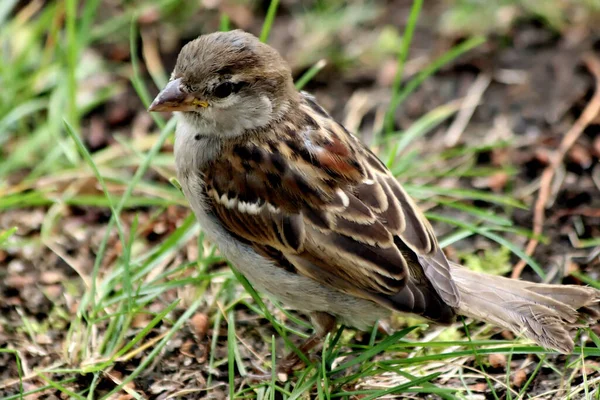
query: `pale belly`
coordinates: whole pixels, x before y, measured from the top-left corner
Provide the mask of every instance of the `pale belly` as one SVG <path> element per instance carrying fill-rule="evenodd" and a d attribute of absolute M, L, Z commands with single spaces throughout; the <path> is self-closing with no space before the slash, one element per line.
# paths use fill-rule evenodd
<path fill-rule="evenodd" d="M 205 201 L 196 194 L 203 192 L 198 185 L 188 181 L 181 183 L 185 194 L 206 236 L 218 246 L 222 254 L 226 258 L 248 279 L 256 290 L 269 294 L 287 306 L 308 313 L 316 311 L 326 312 L 336 316 L 341 323 L 361 329 L 369 329 L 377 320 L 385 317 L 389 314 L 389 310 L 373 302 L 346 294 L 324 285 L 310 278 L 287 271 L 283 268 L 276 266 L 273 262 L 258 254 L 250 247 L 236 240 L 215 220 L 213 216 L 207 213 L 204 206 Z"/>

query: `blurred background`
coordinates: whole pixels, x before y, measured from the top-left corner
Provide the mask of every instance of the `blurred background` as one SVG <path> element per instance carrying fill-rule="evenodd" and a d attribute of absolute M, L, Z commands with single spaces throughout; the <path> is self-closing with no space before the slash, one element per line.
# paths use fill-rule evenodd
<path fill-rule="evenodd" d="M 321 358 L 288 379 L 251 380 L 253 374 L 270 373 L 275 354 L 282 356 L 311 331 L 302 316 L 271 302 L 260 302 L 247 284 L 241 285 L 211 243 L 205 241 L 175 181 L 172 152 L 174 119 L 145 112 L 150 100 L 167 81 L 182 45 L 203 33 L 240 28 L 266 39 L 290 63 L 298 86 L 312 93 L 333 116 L 372 147 L 428 213 L 447 255 L 471 268 L 531 280 L 600 286 L 600 118 L 600 80 L 600 0 L 398 0 L 382 1 L 106 0 L 0 1 L 0 337 L 0 398 L 88 399 L 247 398 L 380 398 L 386 395 L 441 398 L 590 398 L 600 383 L 596 329 L 581 333 L 576 357 L 557 356 L 516 340 L 509 332 L 469 321 L 444 329 L 399 316 L 387 322 L 400 333 L 390 339 L 377 331 L 363 333 L 341 328 L 328 343 Z"/>

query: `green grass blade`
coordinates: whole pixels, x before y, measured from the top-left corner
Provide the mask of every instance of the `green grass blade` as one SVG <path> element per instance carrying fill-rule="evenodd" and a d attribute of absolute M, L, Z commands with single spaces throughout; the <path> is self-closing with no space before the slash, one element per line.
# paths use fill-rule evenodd
<path fill-rule="evenodd" d="M 390 336 L 385 339 L 375 346 L 363 352 L 357 357 L 347 362 L 340 365 L 330 373 L 334 374 L 349 368 L 357 364 L 365 361 L 371 358 L 377 354 L 383 351 L 392 345 L 412 331 L 420 327 L 423 327 L 427 325 L 414 325 L 397 332 Z"/>
<path fill-rule="evenodd" d="M 458 226 L 464 229 L 468 229 L 473 232 L 493 240 L 499 244 L 508 248 L 516 255 L 522 259 L 543 279 L 545 278 L 545 273 L 538 263 L 529 256 L 518 246 L 504 238 L 484 228 L 481 228 L 471 224 L 452 218 L 428 213 L 427 217 L 433 220 L 437 220 Z"/>
<path fill-rule="evenodd" d="M 39 373 L 36 375 L 50 386 L 59 391 L 69 396 L 73 399 L 82 400 L 87 400 L 82 396 L 68 389 L 63 385 L 64 381 L 58 382 L 56 382 L 52 380 L 47 377 L 42 373 Z"/>
<path fill-rule="evenodd" d="M 228 370 L 229 392 L 229 398 L 234 400 L 235 396 L 235 350 L 236 340 L 234 319 L 234 315 L 233 311 L 229 311 L 227 320 L 228 320 L 227 338 L 228 360 Z"/>
<path fill-rule="evenodd" d="M 485 42 L 485 37 L 473 37 L 456 46 L 438 58 L 432 63 L 417 74 L 417 76 L 407 83 L 401 91 L 395 96 L 394 95 L 389 110 L 391 116 L 402 102 L 413 92 L 418 88 L 423 81 L 436 72 L 445 65 L 461 55 L 469 51 Z"/>
<path fill-rule="evenodd" d="M 297 90 L 301 90 L 311 80 L 327 65 L 326 60 L 322 59 L 316 63 L 310 68 L 296 81 L 295 86 Z"/>
<path fill-rule="evenodd" d="M 174 324 L 168 334 L 164 337 L 132 372 L 127 376 L 123 380 L 120 384 L 102 398 L 103 400 L 107 400 L 117 393 L 126 385 L 138 377 L 155 358 L 187 320 L 192 316 L 204 301 L 204 300 L 201 296 L 194 301 Z"/>
<path fill-rule="evenodd" d="M 1 245 L 6 241 L 19 230 L 18 229 L 17 227 L 13 227 L 9 229 L 1 232 L 0 233 L 0 245 Z"/>
<path fill-rule="evenodd" d="M 231 30 L 231 26 L 229 17 L 227 14 L 223 13 L 222 13 L 220 17 L 219 30 L 223 32 L 227 32 L 227 31 Z"/>
<path fill-rule="evenodd" d="M 386 164 L 392 171 L 396 175 L 402 172 L 394 169 L 394 162 L 398 161 L 398 156 L 416 139 L 423 136 L 458 111 L 459 107 L 457 103 L 451 103 L 436 108 L 420 118 L 405 131 L 401 133 L 400 139 L 395 143 L 391 150 L 387 159 Z"/>
<path fill-rule="evenodd" d="M 407 59 L 414 31 L 416 27 L 419 15 L 423 4 L 423 0 L 414 0 L 410 12 L 407 24 L 402 39 L 402 43 L 397 61 L 397 68 L 392 87 L 392 99 L 384 119 L 385 128 L 389 132 L 393 130 L 393 118 L 398 102 L 405 64 Z"/>
<path fill-rule="evenodd" d="M 279 0 L 271 0 L 269 6 L 265 20 L 263 24 L 262 30 L 259 38 L 261 42 L 267 42 L 275 17 L 279 3 Z"/>

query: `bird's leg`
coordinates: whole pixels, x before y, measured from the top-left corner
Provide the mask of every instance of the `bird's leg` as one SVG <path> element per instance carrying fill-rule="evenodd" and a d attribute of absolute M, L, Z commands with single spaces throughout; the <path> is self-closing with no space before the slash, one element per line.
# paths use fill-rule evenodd
<path fill-rule="evenodd" d="M 335 317 L 330 314 L 323 312 L 314 312 L 309 315 L 312 324 L 315 328 L 316 332 L 307 339 L 299 346 L 298 350 L 308 357 L 308 352 L 317 346 L 322 345 L 322 341 L 324 337 L 335 329 L 336 323 Z M 300 366 L 303 362 L 296 352 L 291 352 L 279 365 L 277 370 L 286 374 L 292 372 L 294 368 Z"/>
<path fill-rule="evenodd" d="M 309 315 L 311 322 L 314 327 L 316 332 L 304 341 L 297 349 L 309 359 L 308 352 L 318 346 L 322 344 L 322 340 L 327 334 L 335 329 L 336 323 L 335 317 L 325 312 L 314 312 Z M 288 376 L 296 368 L 304 364 L 296 352 L 292 352 L 283 359 L 277 364 L 277 372 L 280 380 L 286 381 Z M 271 373 L 262 372 L 257 374 L 248 374 L 248 378 L 257 381 L 264 381 L 272 379 Z M 257 367 L 258 370 L 262 369 Z"/>

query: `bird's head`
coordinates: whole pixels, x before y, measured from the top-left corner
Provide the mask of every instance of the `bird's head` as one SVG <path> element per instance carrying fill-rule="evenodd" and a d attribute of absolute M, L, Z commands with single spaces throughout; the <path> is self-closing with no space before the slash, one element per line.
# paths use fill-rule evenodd
<path fill-rule="evenodd" d="M 292 107 L 298 96 L 293 84 L 290 68 L 275 49 L 261 42 L 253 35 L 240 30 L 226 32 L 218 32 L 201 36 L 185 45 L 179 55 L 168 85 L 156 96 L 148 111 L 170 111 L 181 112 L 183 119 L 201 135 L 221 135 L 227 137 L 237 136 L 249 130 L 260 128 L 279 118 Z"/>

